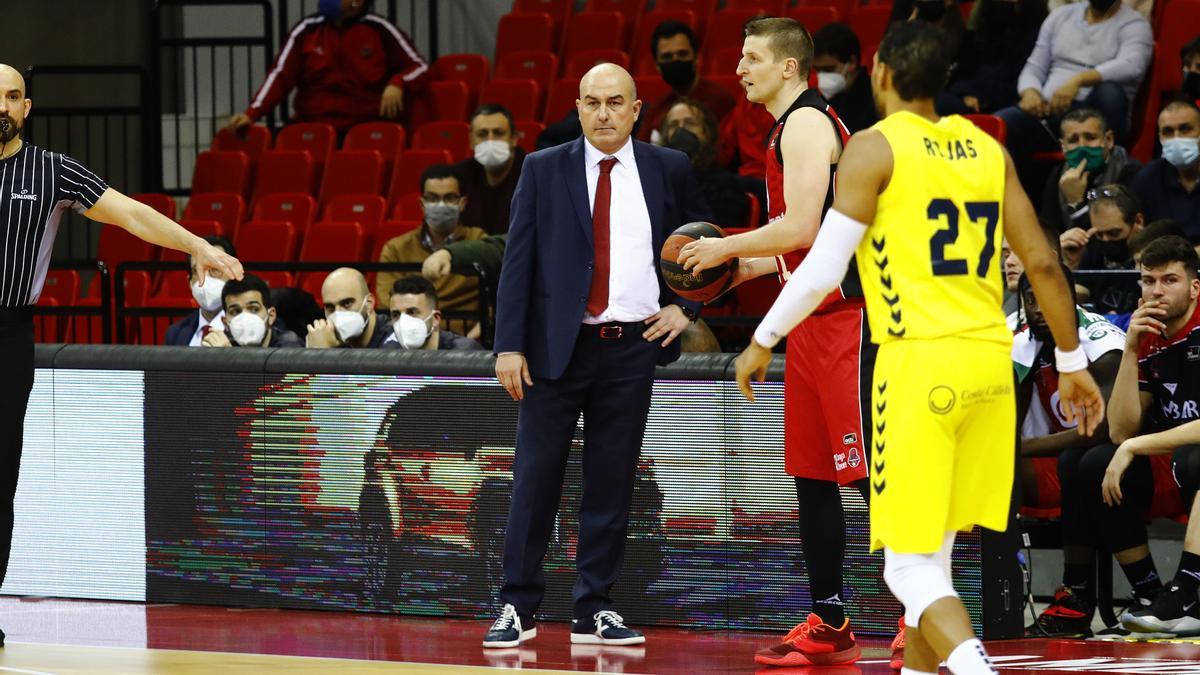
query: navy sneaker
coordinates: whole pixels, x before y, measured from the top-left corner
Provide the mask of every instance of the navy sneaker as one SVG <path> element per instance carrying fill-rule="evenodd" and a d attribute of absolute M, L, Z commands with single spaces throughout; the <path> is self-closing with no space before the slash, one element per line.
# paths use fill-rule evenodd
<path fill-rule="evenodd" d="M 1122 618 L 1122 626 L 1136 633 L 1158 633 L 1181 637 L 1200 635 L 1200 603 L 1195 593 L 1186 593 L 1177 585 L 1172 585 L 1157 594 L 1150 607 L 1135 611 Z"/>
<path fill-rule="evenodd" d="M 518 614 L 514 606 L 510 604 L 505 604 L 500 616 L 493 624 L 485 636 L 482 644 L 484 648 L 506 648 L 517 647 L 522 643 L 535 638 L 537 634 L 536 623 L 532 616 L 522 616 Z"/>
<path fill-rule="evenodd" d="M 622 617 L 612 610 L 604 610 L 594 614 L 591 619 L 573 619 L 571 634 L 571 642 L 577 644 L 629 645 L 645 643 L 645 638 L 643 634 L 624 625 Z"/>

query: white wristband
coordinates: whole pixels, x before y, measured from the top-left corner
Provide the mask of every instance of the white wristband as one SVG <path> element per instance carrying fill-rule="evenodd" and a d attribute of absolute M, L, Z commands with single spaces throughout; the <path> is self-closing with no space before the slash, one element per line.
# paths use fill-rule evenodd
<path fill-rule="evenodd" d="M 1088 360 L 1086 354 L 1081 346 L 1077 346 L 1073 351 L 1064 351 L 1056 347 L 1055 352 L 1056 368 L 1059 373 L 1070 373 L 1085 370 L 1088 366 Z"/>

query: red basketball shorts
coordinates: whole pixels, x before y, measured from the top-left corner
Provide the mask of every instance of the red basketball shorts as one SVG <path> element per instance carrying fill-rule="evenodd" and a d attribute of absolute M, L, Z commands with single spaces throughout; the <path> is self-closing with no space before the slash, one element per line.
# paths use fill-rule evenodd
<path fill-rule="evenodd" d="M 861 307 L 850 307 L 810 316 L 788 335 L 784 387 L 784 425 L 785 471 L 792 476 L 831 481 L 844 485 L 867 477 L 870 440 L 870 390 L 875 348 L 870 342 L 864 326 L 865 315 Z"/>

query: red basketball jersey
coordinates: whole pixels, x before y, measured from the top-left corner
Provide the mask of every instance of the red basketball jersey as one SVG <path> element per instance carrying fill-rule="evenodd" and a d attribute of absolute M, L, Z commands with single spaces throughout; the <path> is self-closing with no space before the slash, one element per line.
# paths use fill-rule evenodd
<path fill-rule="evenodd" d="M 814 87 L 805 90 L 779 119 L 768 136 L 768 144 L 764 159 L 765 163 L 769 222 L 784 216 L 787 208 L 784 195 L 784 168 L 781 149 L 779 145 L 785 123 L 792 112 L 803 107 L 815 108 L 829 118 L 843 148 L 849 139 L 850 133 L 833 108 Z M 857 265 L 851 260 L 847 275 L 840 287 L 824 299 L 815 312 L 829 311 L 838 303 L 850 298 L 861 298 L 862 294 L 857 274 Z M 776 257 L 780 280 L 783 284 L 806 256 L 808 249 L 801 249 Z M 830 179 L 821 214 L 822 219 L 834 201 L 837 164 L 830 164 Z"/>

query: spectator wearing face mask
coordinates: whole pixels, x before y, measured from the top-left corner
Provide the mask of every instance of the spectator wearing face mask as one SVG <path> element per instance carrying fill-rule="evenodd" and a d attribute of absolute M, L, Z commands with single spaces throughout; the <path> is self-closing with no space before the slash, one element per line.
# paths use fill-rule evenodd
<path fill-rule="evenodd" d="M 206 277 L 203 285 L 198 283 L 198 274 L 193 260 L 189 255 L 188 262 L 189 270 L 188 277 L 193 297 L 199 307 L 198 311 L 190 314 L 167 328 L 164 345 L 198 347 L 209 333 L 223 331 L 222 289 L 226 281 L 219 273 L 210 272 Z M 227 239 L 217 236 L 206 236 L 203 240 L 236 258 L 235 248 Z"/>
<path fill-rule="evenodd" d="M 1133 189 L 1140 196 L 1147 208 L 1146 215 L 1149 220 L 1169 218 L 1178 221 L 1192 244 L 1200 244 L 1200 109 L 1192 101 L 1173 101 L 1165 106 L 1158 118 L 1159 139 L 1162 146 L 1162 157 L 1147 164 L 1133 181 Z"/>
<path fill-rule="evenodd" d="M 812 35 L 814 50 L 813 69 L 817 71 L 818 87 L 821 94 L 837 112 L 838 116 L 852 133 L 868 128 L 878 121 L 878 113 L 873 96 L 869 76 L 860 66 L 861 50 L 859 41 L 853 30 L 845 23 L 832 23 L 821 28 Z"/>
<path fill-rule="evenodd" d="M 1200 105 L 1200 34 L 1181 48 L 1180 56 L 1183 67 L 1183 77 L 1179 93 L 1179 98 L 1190 101 Z"/>
<path fill-rule="evenodd" d="M 382 348 L 387 349 L 426 350 L 481 350 L 482 346 L 476 341 L 441 328 L 442 315 L 438 307 L 438 300 L 435 288 L 429 280 L 419 275 L 414 275 L 399 279 L 394 283 L 389 301 L 393 333 L 385 339 Z"/>
<path fill-rule="evenodd" d="M 1133 269 L 1134 263 L 1128 244 L 1129 238 L 1144 227 L 1145 219 L 1141 202 L 1131 190 L 1121 185 L 1107 185 L 1088 191 L 1088 197 L 1090 229 L 1072 228 L 1060 236 L 1060 244 L 1064 261 L 1071 270 Z"/>
<path fill-rule="evenodd" d="M 1047 13 L 1044 0 L 978 0 L 974 5 L 957 63 L 947 87 L 936 100 L 938 114 L 989 114 L 1017 103 L 1017 80 L 1034 46 L 1041 24 Z"/>
<path fill-rule="evenodd" d="M 1073 110 L 1062 118 L 1060 141 L 1066 159 L 1048 177 L 1044 190 L 1039 218 L 1062 233 L 1074 227 L 1087 229 L 1089 225 L 1086 195 L 1088 191 L 1100 186 L 1116 184 L 1130 186 L 1141 167 L 1140 162 L 1130 157 L 1125 148 L 1116 144 L 1113 134 L 1100 111 L 1084 107 Z"/>
<path fill-rule="evenodd" d="M 1009 149 L 1018 161 L 1027 160 L 1035 152 L 1055 149 L 1053 131 L 1062 117 L 1072 109 L 1086 106 L 1100 111 L 1119 144 L 1123 141 L 1129 126 L 1131 105 L 1149 64 L 1153 51 L 1153 37 L 1149 22 L 1138 12 L 1123 5 L 1117 0 L 1090 0 L 1086 3 L 1066 5 L 1051 12 L 1042 24 L 1033 50 L 1018 79 L 1019 104 L 996 112 L 1007 124 Z"/>
<path fill-rule="evenodd" d="M 459 241 L 480 239 L 488 235 L 482 228 L 466 226 L 462 221 L 462 212 L 469 201 L 462 193 L 458 176 L 451 165 L 432 165 L 421 176 L 423 220 L 421 227 L 390 240 L 383 247 L 379 261 L 398 263 L 422 263 L 431 253 L 448 244 Z M 456 274 L 448 277 L 435 286 L 443 308 L 448 310 L 473 309 L 478 306 L 478 278 Z M 390 296 L 392 286 L 402 275 L 397 272 L 381 272 L 377 275 L 376 294 L 385 304 Z"/>
<path fill-rule="evenodd" d="M 307 328 L 306 346 L 310 348 L 379 348 L 393 331 L 388 314 L 375 312 L 375 298 L 370 292 L 365 278 L 360 271 L 350 268 L 337 268 L 326 277 L 321 289 L 325 319 L 319 319 Z"/>
<path fill-rule="evenodd" d="M 225 331 L 212 331 L 201 341 L 204 347 L 303 347 L 296 333 L 278 327 L 276 309 L 271 303 L 270 289 L 264 280 L 252 274 L 246 274 L 242 280 L 235 280 L 225 283 L 222 292 L 222 303 L 225 319 Z"/>
<path fill-rule="evenodd" d="M 702 77 L 696 66 L 696 58 L 700 48 L 698 39 L 687 24 L 677 21 L 665 21 L 657 27 L 651 36 L 650 47 L 656 61 L 658 70 L 664 81 L 671 87 L 671 91 L 659 100 L 648 105 L 641 115 L 646 119 L 638 132 L 638 139 L 658 142 L 662 139 L 652 138 L 652 133 L 660 128 L 667 111 L 681 98 L 685 97 L 700 101 L 718 120 L 722 120 L 735 108 L 736 100 L 726 89 Z"/>
<path fill-rule="evenodd" d="M 746 221 L 749 205 L 749 201 L 736 176 L 731 172 L 720 167 L 717 162 L 717 125 L 711 113 L 699 101 L 684 98 L 679 100 L 670 107 L 662 121 L 659 132 L 665 146 L 679 150 L 687 154 L 695 170 L 704 196 L 711 209 L 715 223 L 724 226 L 742 226 Z"/>
<path fill-rule="evenodd" d="M 515 125 L 511 114 L 504 106 L 484 103 L 471 114 L 471 141 L 474 157 L 458 163 L 454 166 L 465 202 L 461 217 L 462 223 L 468 227 L 480 228 L 490 234 L 502 234 L 508 230 L 509 208 L 526 152 L 516 145 Z"/>

